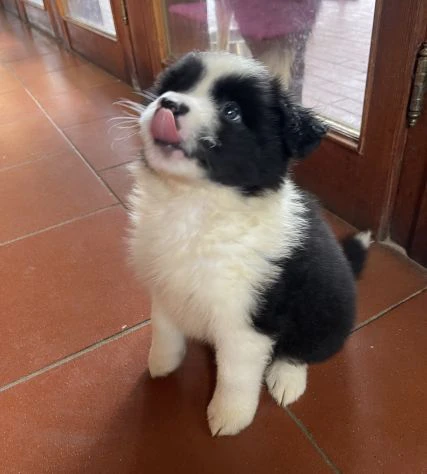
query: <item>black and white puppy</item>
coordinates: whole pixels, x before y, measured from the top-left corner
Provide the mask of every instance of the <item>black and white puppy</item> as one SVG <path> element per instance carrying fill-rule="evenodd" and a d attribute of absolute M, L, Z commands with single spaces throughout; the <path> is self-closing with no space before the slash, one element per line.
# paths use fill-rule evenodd
<path fill-rule="evenodd" d="M 212 435 L 234 435 L 249 425 L 255 415 L 263 379 L 276 402 L 283 407 L 297 400 L 306 390 L 307 364 L 324 361 L 341 348 L 352 327 L 355 314 L 355 276 L 362 268 L 370 238 L 368 233 L 357 235 L 347 241 L 343 251 L 320 216 L 316 203 L 293 183 L 287 172 L 290 162 L 304 157 L 318 145 L 326 129 L 309 111 L 292 102 L 277 80 L 259 62 L 225 53 L 193 53 L 184 57 L 162 75 L 158 84 L 158 98 L 142 112 L 139 123 L 144 144 L 142 162 L 135 172 L 137 181 L 132 196 L 132 225 L 131 254 L 139 274 L 149 288 L 152 299 L 152 343 L 149 358 L 149 370 L 153 377 L 166 376 L 179 366 L 185 354 L 187 337 L 212 344 L 216 354 L 217 368 L 216 389 L 207 411 Z"/>

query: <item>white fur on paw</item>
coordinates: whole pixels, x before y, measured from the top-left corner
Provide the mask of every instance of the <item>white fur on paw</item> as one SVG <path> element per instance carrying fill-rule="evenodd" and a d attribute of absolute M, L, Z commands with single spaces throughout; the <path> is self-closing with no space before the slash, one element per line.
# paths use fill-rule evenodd
<path fill-rule="evenodd" d="M 163 352 L 152 348 L 150 350 L 148 361 L 148 366 L 150 374 L 152 378 L 161 377 L 165 377 L 178 368 L 182 361 L 185 355 L 185 346 L 180 351 L 170 352 Z"/>
<path fill-rule="evenodd" d="M 209 425 L 212 436 L 216 436 L 235 435 L 245 428 L 250 425 L 254 417 L 258 403 L 247 400 L 242 400 L 242 397 L 234 398 L 227 398 L 215 396 L 215 394 L 208 407 L 207 413 Z"/>
<path fill-rule="evenodd" d="M 307 383 L 307 365 L 304 364 L 294 365 L 286 361 L 275 360 L 267 370 L 266 377 L 266 382 L 270 393 L 279 405 L 284 407 L 296 401 L 305 391 Z"/>
<path fill-rule="evenodd" d="M 354 236 L 355 239 L 359 241 L 362 246 L 366 249 L 368 249 L 372 242 L 372 232 L 370 230 L 366 231 L 360 232 Z"/>

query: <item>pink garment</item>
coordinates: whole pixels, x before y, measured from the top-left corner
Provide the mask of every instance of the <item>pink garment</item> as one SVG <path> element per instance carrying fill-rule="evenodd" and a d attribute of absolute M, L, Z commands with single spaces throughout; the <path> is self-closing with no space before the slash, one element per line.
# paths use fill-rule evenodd
<path fill-rule="evenodd" d="M 254 39 L 266 39 L 289 35 L 291 33 L 296 33 L 311 30 L 316 18 L 317 13 L 321 0 L 228 0 L 229 7 L 234 13 L 235 19 L 243 36 L 250 37 Z M 169 7 L 170 12 L 190 19 L 202 24 L 207 24 L 207 6 L 205 1 L 194 3 L 186 3 L 174 4 Z"/>
<path fill-rule="evenodd" d="M 242 36 L 250 37 L 254 39 L 268 39 L 311 30 L 316 18 L 320 0 L 228 0 L 233 11 Z"/>
<path fill-rule="evenodd" d="M 179 15 L 202 24 L 207 24 L 207 6 L 205 1 L 201 2 L 195 3 L 186 3 L 174 4 L 169 7 L 169 12 L 175 14 Z"/>

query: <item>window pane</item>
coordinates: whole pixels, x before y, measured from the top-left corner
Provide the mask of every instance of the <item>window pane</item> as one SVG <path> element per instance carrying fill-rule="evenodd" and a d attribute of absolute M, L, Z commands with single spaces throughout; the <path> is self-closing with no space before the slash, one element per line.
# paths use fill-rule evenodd
<path fill-rule="evenodd" d="M 69 17 L 79 22 L 102 31 L 115 37 L 116 33 L 110 0 L 66 0 L 66 12 Z"/>
<path fill-rule="evenodd" d="M 42 0 L 27 0 L 27 2 L 41 7 L 44 8 L 44 1 Z"/>
<path fill-rule="evenodd" d="M 280 77 L 297 99 L 320 114 L 346 128 L 354 135 L 359 135 L 361 122 L 371 38 L 375 0 L 218 0 L 188 1 L 164 0 L 168 25 L 170 55 L 178 56 L 192 49 L 225 49 L 238 54 L 256 57 L 268 65 L 271 70 Z"/>

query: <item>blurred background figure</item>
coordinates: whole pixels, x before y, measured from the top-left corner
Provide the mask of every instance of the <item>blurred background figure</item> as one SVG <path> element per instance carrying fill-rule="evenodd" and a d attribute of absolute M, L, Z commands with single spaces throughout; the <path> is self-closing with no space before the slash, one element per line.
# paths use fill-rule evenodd
<path fill-rule="evenodd" d="M 231 22 L 233 17 L 245 42 L 253 57 L 265 63 L 272 73 L 277 75 L 294 96 L 297 101 L 301 102 L 305 65 L 305 54 L 307 42 L 316 20 L 320 5 L 322 0 L 216 0 L 216 13 L 218 29 L 218 49 L 228 49 L 228 42 Z"/>

